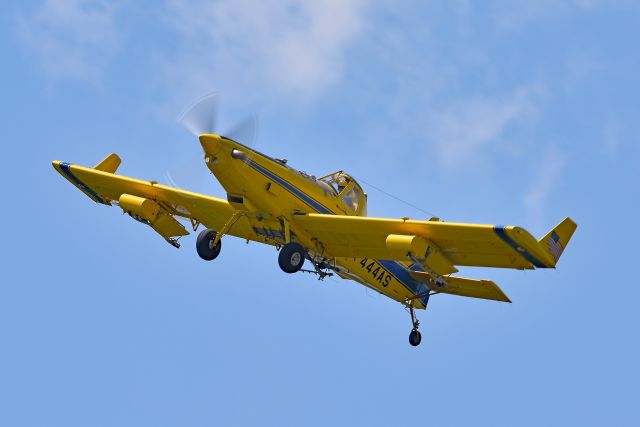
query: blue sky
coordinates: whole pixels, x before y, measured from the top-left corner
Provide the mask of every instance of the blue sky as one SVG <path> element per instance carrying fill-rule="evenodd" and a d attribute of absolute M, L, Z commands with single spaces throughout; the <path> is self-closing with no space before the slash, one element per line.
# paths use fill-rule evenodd
<path fill-rule="evenodd" d="M 639 367 L 636 255 L 639 165 L 639 7 L 632 1 L 392 1 L 110 1 L 8 1 L 0 18 L 3 137 L 5 153 L 3 281 L 0 287 L 0 424 L 13 426 L 266 425 L 393 425 L 403 422 L 437 425 L 639 425 Z M 580 226 L 556 271 L 463 270 L 466 276 L 494 279 L 514 302 L 510 305 L 445 296 L 435 296 L 421 318 L 423 342 L 417 349 L 408 346 L 409 318 L 400 305 L 350 282 L 281 273 L 272 249 L 227 238 L 220 258 L 208 264 L 198 258 L 190 235 L 178 251 L 116 209 L 93 204 L 50 168 L 54 158 L 91 166 L 114 150 L 124 159 L 119 173 L 164 181 L 167 173 L 197 155 L 198 143 L 174 118 L 193 98 L 213 90 L 221 92 L 221 130 L 255 112 L 261 117 L 256 148 L 316 175 L 341 169 L 447 220 L 520 225 L 539 236 L 569 214 Z M 426 215 L 369 187 L 369 215 L 422 218 Z M 222 189 L 205 175 L 192 181 L 194 190 L 222 196 Z"/>

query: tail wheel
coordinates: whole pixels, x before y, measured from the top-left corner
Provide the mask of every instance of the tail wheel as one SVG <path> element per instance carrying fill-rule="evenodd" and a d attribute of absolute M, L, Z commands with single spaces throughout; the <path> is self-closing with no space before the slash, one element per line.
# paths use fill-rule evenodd
<path fill-rule="evenodd" d="M 216 231 L 210 229 L 206 229 L 199 233 L 196 242 L 196 247 L 198 255 L 204 260 L 210 261 L 216 258 L 219 254 L 221 250 L 221 240 L 214 246 L 214 241 L 217 235 Z"/>
<path fill-rule="evenodd" d="M 305 261 L 306 251 L 299 243 L 292 242 L 284 245 L 279 252 L 278 260 L 280 268 L 287 273 L 294 273 L 299 271 L 302 267 Z"/>
<path fill-rule="evenodd" d="M 409 343 L 413 346 L 418 346 L 421 342 L 421 334 L 417 329 L 413 329 L 410 334 L 409 337 Z"/>

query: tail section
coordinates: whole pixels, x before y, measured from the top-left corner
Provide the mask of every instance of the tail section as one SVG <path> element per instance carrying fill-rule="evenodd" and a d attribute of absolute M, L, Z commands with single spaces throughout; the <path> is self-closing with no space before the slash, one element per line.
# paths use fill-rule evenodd
<path fill-rule="evenodd" d="M 545 251 L 554 259 L 556 264 L 570 240 L 578 225 L 570 218 L 568 217 L 555 227 L 541 239 L 538 242 Z"/>

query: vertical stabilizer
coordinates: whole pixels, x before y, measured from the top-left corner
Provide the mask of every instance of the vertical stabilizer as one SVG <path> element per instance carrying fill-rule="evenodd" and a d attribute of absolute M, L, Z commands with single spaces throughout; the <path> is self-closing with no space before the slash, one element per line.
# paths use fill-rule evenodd
<path fill-rule="evenodd" d="M 537 242 L 552 256 L 556 263 L 559 259 L 576 229 L 578 225 L 570 218 L 568 217 L 555 227 L 541 239 Z"/>

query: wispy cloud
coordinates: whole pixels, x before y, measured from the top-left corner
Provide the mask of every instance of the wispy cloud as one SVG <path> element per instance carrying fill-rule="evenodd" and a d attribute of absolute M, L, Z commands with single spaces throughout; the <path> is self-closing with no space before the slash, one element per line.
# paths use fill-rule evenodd
<path fill-rule="evenodd" d="M 529 88 L 520 88 L 506 98 L 492 97 L 466 100 L 462 103 L 452 106 L 441 112 L 434 112 L 432 116 L 431 137 L 435 144 L 439 158 L 443 167 L 447 169 L 455 165 L 465 166 L 472 161 L 477 164 L 482 161 L 485 155 L 497 148 L 501 150 L 508 149 L 509 143 L 502 140 L 502 136 L 509 126 L 529 120 L 535 115 L 535 108 L 532 98 L 533 91 Z"/>
<path fill-rule="evenodd" d="M 102 75 L 106 66 L 118 48 L 120 38 L 115 24 L 113 2 L 105 1 L 71 0 L 45 0 L 37 10 L 30 14 L 18 16 L 18 36 L 24 46 L 49 76 L 55 79 L 77 79 L 93 81 Z"/>
<path fill-rule="evenodd" d="M 550 145 L 543 158 L 534 162 L 536 166 L 534 174 L 529 188 L 526 192 L 523 198 L 523 203 L 525 207 L 534 221 L 541 222 L 545 203 L 546 203 L 551 194 L 553 189 L 560 177 L 564 166 L 566 162 L 565 156 L 557 149 Z"/>
<path fill-rule="evenodd" d="M 168 18 L 180 36 L 182 48 L 168 67 L 168 74 L 180 84 L 193 87 L 185 89 L 197 92 L 213 87 L 240 88 L 246 93 L 252 90 L 259 92 L 265 87 L 271 92 L 303 98 L 317 95 L 340 79 L 344 70 L 345 55 L 350 44 L 362 31 L 365 25 L 363 1 L 326 0 L 310 2 L 299 0 L 272 1 L 226 0 L 216 2 L 170 0 Z"/>

